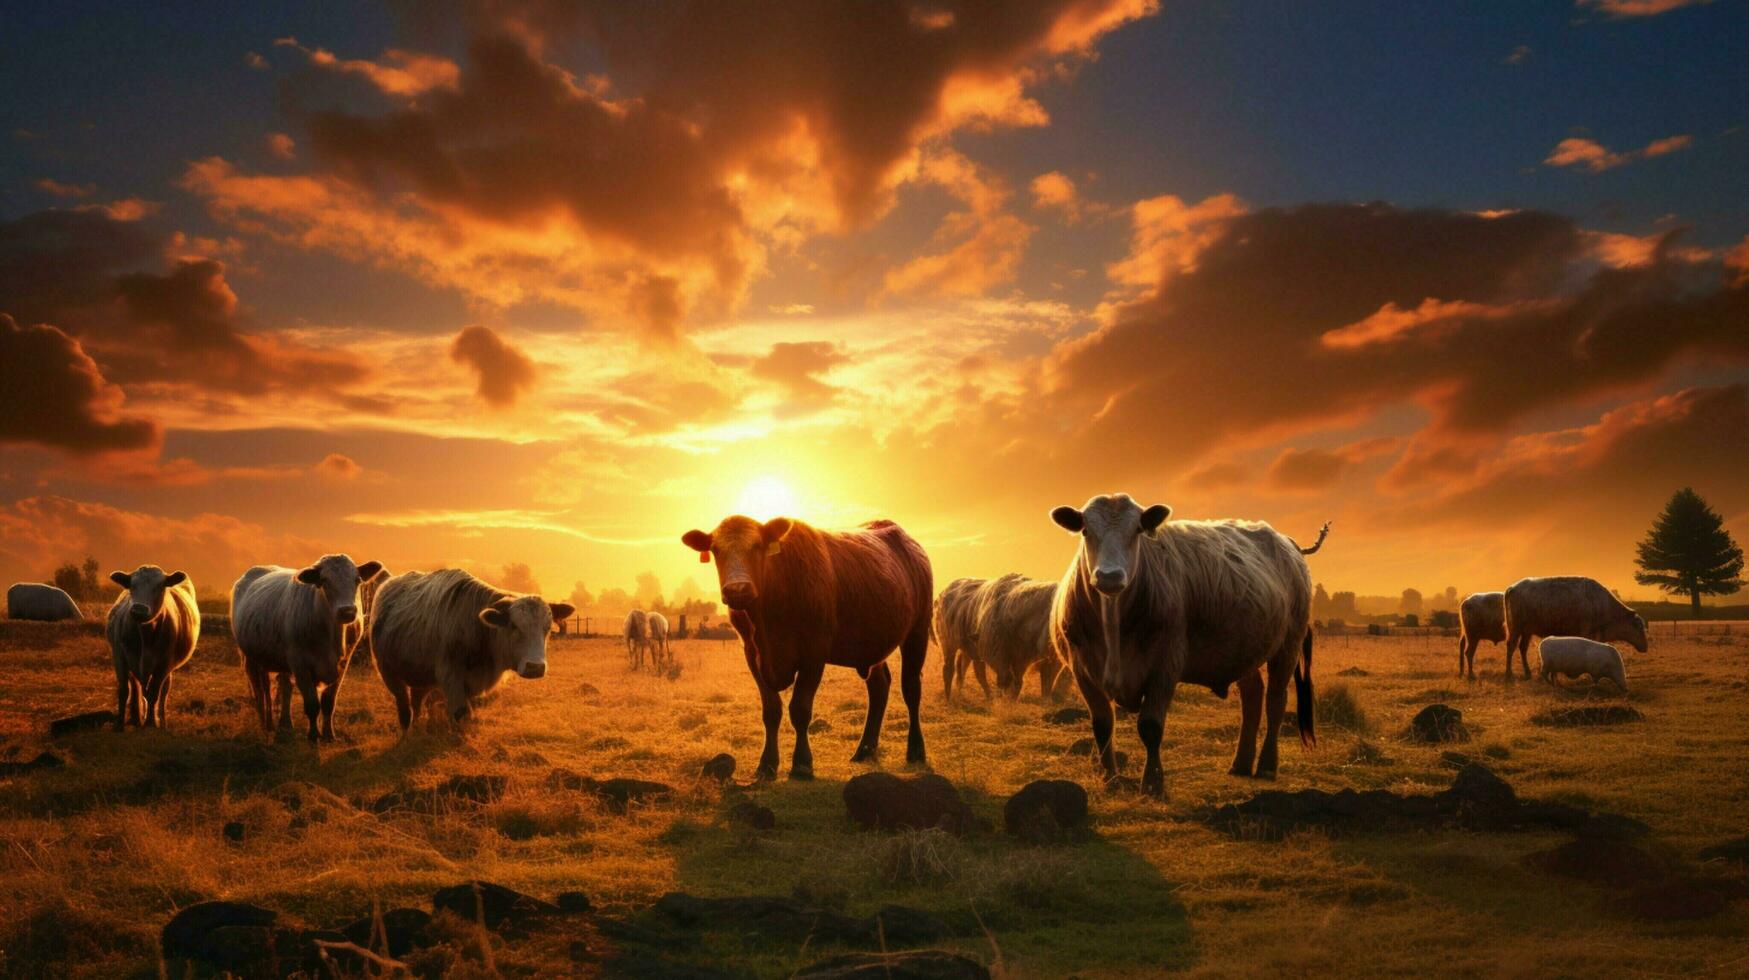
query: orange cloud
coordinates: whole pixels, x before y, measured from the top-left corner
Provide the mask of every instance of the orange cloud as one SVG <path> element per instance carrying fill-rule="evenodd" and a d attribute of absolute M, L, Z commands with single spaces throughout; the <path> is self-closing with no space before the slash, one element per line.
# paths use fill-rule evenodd
<path fill-rule="evenodd" d="M 1678 135 L 1656 140 L 1637 150 L 1622 152 L 1613 151 L 1595 141 L 1584 138 L 1570 138 L 1561 140 L 1544 161 L 1545 165 L 1553 167 L 1578 167 L 1592 173 L 1602 172 L 1642 159 L 1648 159 L 1670 154 L 1689 148 L 1694 142 L 1692 136 Z"/>
<path fill-rule="evenodd" d="M 1685 7 L 1708 3 L 1713 0 L 1576 0 L 1580 8 L 1591 7 L 1613 19 L 1621 19 L 1656 16 Z"/>
<path fill-rule="evenodd" d="M 358 59 L 341 59 L 325 49 L 304 47 L 294 38 L 277 38 L 274 45 L 292 48 L 304 54 L 311 64 L 319 68 L 361 77 L 386 94 L 405 97 L 417 96 L 438 89 L 455 89 L 459 83 L 460 69 L 454 62 L 446 58 L 393 48 L 386 50 L 380 62 Z"/>
<path fill-rule="evenodd" d="M 37 188 L 53 196 L 63 198 L 81 198 L 88 197 L 95 193 L 97 188 L 95 184 L 76 184 L 66 183 L 50 178 L 42 178 L 34 182 Z"/>

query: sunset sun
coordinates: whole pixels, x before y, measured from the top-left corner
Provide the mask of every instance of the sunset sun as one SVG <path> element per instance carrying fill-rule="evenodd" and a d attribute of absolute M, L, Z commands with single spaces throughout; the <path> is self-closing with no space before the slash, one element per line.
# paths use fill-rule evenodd
<path fill-rule="evenodd" d="M 764 476 L 750 481 L 742 490 L 736 504 L 737 512 L 763 521 L 779 516 L 795 516 L 797 511 L 797 499 L 789 487 L 782 481 L 774 477 Z"/>

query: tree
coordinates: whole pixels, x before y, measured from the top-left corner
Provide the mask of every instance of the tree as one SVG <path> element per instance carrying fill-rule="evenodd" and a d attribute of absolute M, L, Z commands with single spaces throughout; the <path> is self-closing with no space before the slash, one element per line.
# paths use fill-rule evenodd
<path fill-rule="evenodd" d="M 1655 585 L 1668 594 L 1688 594 L 1691 599 L 1694 618 L 1701 617 L 1701 595 L 1730 595 L 1743 588 L 1744 553 L 1724 527 L 1722 518 L 1691 488 L 1684 488 L 1673 495 L 1638 548 L 1636 563 L 1642 570 L 1634 576 L 1641 585 Z"/>
<path fill-rule="evenodd" d="M 67 563 L 57 568 L 53 574 L 52 581 L 54 585 L 64 591 L 72 598 L 78 602 L 89 598 L 85 592 L 84 580 L 79 567 L 71 563 Z"/>
<path fill-rule="evenodd" d="M 1345 619 L 1351 618 L 1357 615 L 1357 594 L 1352 591 L 1338 591 L 1331 596 L 1331 611 L 1333 616 Z"/>
<path fill-rule="evenodd" d="M 1331 603 L 1330 597 L 1322 583 L 1317 583 L 1315 589 L 1312 604 L 1313 616 L 1321 618 L 1328 614 Z"/>
<path fill-rule="evenodd" d="M 583 581 L 579 580 L 575 584 L 569 599 L 570 603 L 581 613 L 589 609 L 595 605 L 595 598 Z"/>
<path fill-rule="evenodd" d="M 662 603 L 663 599 L 662 589 L 658 576 L 652 571 L 646 571 L 638 574 L 636 578 L 636 596 L 639 603 L 646 609 Z"/>
<path fill-rule="evenodd" d="M 97 600 L 101 595 L 98 579 L 99 562 L 92 556 L 88 556 L 82 566 L 82 577 L 86 600 Z"/>
<path fill-rule="evenodd" d="M 1406 588 L 1401 595 L 1400 609 L 1406 614 L 1418 616 L 1423 607 L 1423 595 L 1419 590 L 1412 588 Z"/>

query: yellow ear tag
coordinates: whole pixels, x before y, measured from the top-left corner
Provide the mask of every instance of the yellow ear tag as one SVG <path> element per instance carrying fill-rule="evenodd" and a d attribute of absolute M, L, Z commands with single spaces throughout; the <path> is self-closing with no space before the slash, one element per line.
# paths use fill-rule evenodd
<path fill-rule="evenodd" d="M 766 553 L 767 557 L 775 556 L 781 553 L 781 541 L 772 541 L 767 547 Z"/>

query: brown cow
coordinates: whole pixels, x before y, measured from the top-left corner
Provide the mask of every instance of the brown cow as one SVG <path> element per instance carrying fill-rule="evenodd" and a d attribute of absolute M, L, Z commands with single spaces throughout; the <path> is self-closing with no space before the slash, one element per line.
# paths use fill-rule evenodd
<path fill-rule="evenodd" d="M 1137 729 L 1148 755 L 1142 786 L 1146 793 L 1163 795 L 1164 781 L 1159 752 L 1165 715 L 1180 681 L 1205 686 L 1222 697 L 1237 683 L 1242 697 L 1242 727 L 1231 773 L 1272 777 L 1278 766 L 1277 738 L 1285 707 L 1287 681 L 1295 679 L 1300 736 L 1310 744 L 1314 711 L 1311 677 L 1310 574 L 1301 548 L 1266 524 L 1234 521 L 1188 521 L 1165 524 L 1171 509 L 1163 505 L 1142 508 L 1126 494 L 1094 497 L 1082 508 L 1058 507 L 1050 515 L 1058 525 L 1081 536 L 1080 546 L 1057 591 L 1050 619 L 1054 645 L 1072 669 L 1087 705 L 1106 778 L 1115 778 L 1112 701 L 1137 715 Z M 1267 700 L 1262 755 L 1257 755 L 1256 736 Z M 1259 668 L 1268 666 L 1267 697 Z"/>
<path fill-rule="evenodd" d="M 789 777 L 812 779 L 813 765 L 807 732 L 817 689 L 826 665 L 852 667 L 865 679 L 869 701 L 864 733 L 851 761 L 864 762 L 875 757 L 892 677 L 886 660 L 896 646 L 901 652 L 901 684 L 910 719 L 907 762 L 922 763 L 926 757 L 920 724 L 921 674 L 928 648 L 933 588 L 931 564 L 922 547 L 893 521 L 879 520 L 852 531 L 829 532 L 780 516 L 762 524 L 746 516 L 730 516 L 709 533 L 692 529 L 681 540 L 708 561 L 715 557 L 722 594 L 760 694 L 766 738 L 755 778 L 775 779 L 778 761 L 777 734 L 784 708 L 778 693 L 795 685 L 788 712 L 797 737 Z"/>
<path fill-rule="evenodd" d="M 1460 627 L 1458 673 L 1460 677 L 1467 675 L 1470 680 L 1475 680 L 1474 657 L 1479 642 L 1485 640 L 1497 643 L 1506 641 L 1504 595 L 1501 591 L 1471 594 L 1461 602 L 1459 612 Z"/>
<path fill-rule="evenodd" d="M 1648 648 L 1645 620 L 1598 582 L 1582 575 L 1522 578 L 1506 590 L 1504 597 L 1507 657 L 1505 679 L 1512 680 L 1511 658 L 1514 650 L 1518 651 L 1525 678 L 1530 678 L 1527 650 L 1532 637 L 1577 636 L 1605 643 L 1617 641 L 1627 642 L 1643 654 Z"/>
<path fill-rule="evenodd" d="M 121 731 L 126 723 L 163 728 L 172 672 L 188 662 L 198 641 L 201 619 L 192 582 L 182 570 L 167 574 L 157 565 L 142 565 L 132 573 L 114 571 L 109 578 L 122 588 L 108 613 L 107 630 L 116 678 L 117 707 L 114 730 Z"/>

